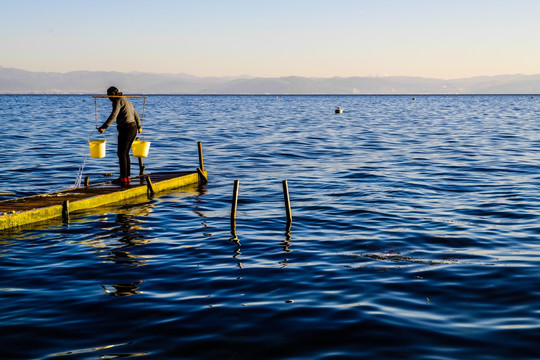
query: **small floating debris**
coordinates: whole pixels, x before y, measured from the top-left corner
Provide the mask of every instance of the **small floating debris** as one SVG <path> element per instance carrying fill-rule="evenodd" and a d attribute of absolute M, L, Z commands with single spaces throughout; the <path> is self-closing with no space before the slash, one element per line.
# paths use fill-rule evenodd
<path fill-rule="evenodd" d="M 337 114 L 341 114 L 343 112 L 341 108 L 340 107 L 336 107 L 335 112 Z"/>

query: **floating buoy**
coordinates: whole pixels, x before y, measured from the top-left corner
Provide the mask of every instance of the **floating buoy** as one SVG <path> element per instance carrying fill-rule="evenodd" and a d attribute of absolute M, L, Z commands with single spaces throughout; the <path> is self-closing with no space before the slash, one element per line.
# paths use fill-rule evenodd
<path fill-rule="evenodd" d="M 342 113 L 342 109 L 340 107 L 336 107 L 335 112 L 337 114 L 341 114 Z"/>
<path fill-rule="evenodd" d="M 413 101 L 417 99 L 413 97 L 412 99 Z"/>

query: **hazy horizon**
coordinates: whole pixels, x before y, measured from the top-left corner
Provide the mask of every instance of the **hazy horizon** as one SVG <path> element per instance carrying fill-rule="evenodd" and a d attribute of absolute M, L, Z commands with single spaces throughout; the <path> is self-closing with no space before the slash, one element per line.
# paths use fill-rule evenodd
<path fill-rule="evenodd" d="M 53 72 L 33 72 L 19 69 L 0 67 L 0 94 L 23 93 L 100 93 L 113 84 L 128 93 L 194 94 L 347 94 L 523 94 L 540 94 L 540 74 L 530 75 L 505 75 L 486 77 L 475 77 L 450 80 L 416 77 L 304 77 L 294 76 L 273 78 L 269 77 L 198 77 L 187 74 L 176 74 L 137 72 L 74 71 L 65 73 Z"/>
<path fill-rule="evenodd" d="M 31 72 L 36 73 L 49 73 L 66 74 L 78 72 L 106 72 L 128 74 L 146 74 L 157 75 L 182 76 L 200 78 L 229 78 L 233 79 L 248 78 L 285 78 L 290 77 L 327 79 L 338 78 L 352 78 L 356 77 L 363 78 L 388 78 L 393 77 L 416 78 L 421 78 L 448 81 L 473 78 L 492 77 L 515 76 L 529 76 L 540 75 L 540 72 L 527 74 L 523 73 L 505 73 L 490 75 L 481 74 L 468 77 L 448 78 L 440 78 L 423 76 L 407 75 L 374 75 L 332 76 L 302 76 L 293 74 L 280 76 L 256 76 L 249 74 L 240 74 L 236 75 L 232 74 L 228 75 L 215 75 L 203 76 L 182 72 L 171 73 L 171 72 L 148 71 L 132 70 L 134 71 L 111 70 L 84 70 L 84 69 L 64 71 L 35 71 L 27 69 L 8 66 L 3 66 L 0 63 L 0 68 Z"/>

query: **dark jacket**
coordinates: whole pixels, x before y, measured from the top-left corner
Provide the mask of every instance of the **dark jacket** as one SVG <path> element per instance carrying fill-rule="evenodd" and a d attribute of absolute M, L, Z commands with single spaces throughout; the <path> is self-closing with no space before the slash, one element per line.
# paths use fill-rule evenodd
<path fill-rule="evenodd" d="M 136 123 L 137 129 L 141 129 L 141 124 L 139 116 L 135 110 L 131 102 L 127 98 L 121 97 L 113 99 L 112 106 L 113 108 L 111 113 L 108 118 L 105 122 L 101 127 L 104 129 L 108 128 L 116 119 L 117 127 L 118 129 L 130 123 Z"/>

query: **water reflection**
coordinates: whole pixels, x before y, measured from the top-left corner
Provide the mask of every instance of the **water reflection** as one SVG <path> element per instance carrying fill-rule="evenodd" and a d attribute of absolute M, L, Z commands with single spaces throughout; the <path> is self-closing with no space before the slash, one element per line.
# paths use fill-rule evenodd
<path fill-rule="evenodd" d="M 106 259 L 119 265 L 130 266 L 135 267 L 139 266 L 143 266 L 147 264 L 147 261 L 138 256 L 130 254 L 130 252 L 113 249 L 110 254 Z"/>
<path fill-rule="evenodd" d="M 240 250 L 241 244 L 236 232 L 236 222 L 235 217 L 233 213 L 231 213 L 230 225 L 231 229 L 230 231 L 232 237 L 228 240 L 235 243 L 237 247 L 236 248 L 234 252 L 233 258 L 236 260 L 239 260 L 239 256 L 242 254 Z M 242 269 L 243 267 L 241 262 L 238 262 L 237 266 Z M 233 210 L 235 206 L 233 202 Z M 235 211 L 234 209 L 232 212 Z M 234 198 L 233 201 L 234 203 Z"/>
<path fill-rule="evenodd" d="M 12 246 L 12 241 L 8 240 L 0 239 L 0 257 L 9 256 L 5 254 L 8 253 L 8 248 L 11 244 Z"/>
<path fill-rule="evenodd" d="M 121 347 L 132 345 L 132 342 L 128 342 L 129 343 L 114 344 L 81 349 L 58 352 L 44 358 L 52 358 L 69 356 L 70 358 L 73 356 L 81 356 L 87 358 L 82 355 L 84 354 L 101 353 L 101 355 L 95 354 L 101 359 L 110 359 L 123 358 L 145 356 L 149 353 L 128 353 L 110 354 L 106 354 L 102 351 L 108 351 L 116 348 Z"/>
<path fill-rule="evenodd" d="M 105 285 L 101 285 L 101 286 L 107 294 L 117 297 L 136 295 L 135 294 L 141 293 L 137 291 L 139 288 L 139 284 L 141 284 L 144 282 L 142 280 L 134 282 L 121 284 Z"/>
<path fill-rule="evenodd" d="M 292 251 L 290 248 L 291 244 L 291 230 L 292 222 L 288 221 L 286 225 L 285 238 L 280 244 L 283 245 L 283 252 L 284 250 L 287 254 L 288 253 Z"/>
<path fill-rule="evenodd" d="M 99 239 L 100 248 L 107 248 L 108 252 L 105 258 L 110 261 L 120 265 L 129 266 L 133 267 L 146 265 L 147 261 L 143 259 L 140 255 L 136 255 L 132 253 L 133 248 L 137 246 L 144 245 L 152 240 L 140 234 L 141 230 L 140 223 L 135 215 L 129 214 L 116 214 L 115 228 L 109 233 Z M 115 243 L 104 242 L 105 239 L 115 239 Z"/>
<path fill-rule="evenodd" d="M 143 237 L 138 233 L 142 230 L 138 217 L 142 215 L 140 211 L 137 215 L 133 214 L 117 214 L 115 223 L 119 226 L 115 230 L 116 235 L 121 235 L 119 241 L 122 245 L 122 248 L 128 248 L 133 247 L 139 245 L 143 245 L 149 242 L 150 240 Z M 151 211 L 149 210 L 144 212 L 145 216 Z"/>
<path fill-rule="evenodd" d="M 229 240 L 232 242 L 236 244 L 236 249 L 235 247 L 233 258 L 238 261 L 241 259 L 239 259 L 240 255 L 242 255 L 241 248 L 241 244 L 239 239 L 236 235 L 236 233 L 235 229 L 231 229 L 231 233 L 233 237 Z M 242 263 L 241 262 L 237 262 L 237 266 L 242 269 L 243 267 Z"/>
<path fill-rule="evenodd" d="M 237 235 L 235 226 L 236 224 L 234 220 L 231 220 L 231 233 L 232 237 L 228 240 L 235 244 L 234 252 L 232 257 L 237 261 L 237 266 L 243 270 L 243 265 L 241 261 L 241 254 L 242 256 L 241 248 L 241 244 L 240 240 Z M 292 252 L 291 245 L 291 222 L 287 222 L 284 235 L 286 237 L 278 243 L 282 248 L 282 249 L 286 256 L 288 253 Z M 282 268 L 288 267 L 289 263 L 289 258 L 285 257 L 279 263 Z"/>
<path fill-rule="evenodd" d="M 233 221 L 231 221 L 231 236 L 230 241 L 238 243 L 239 247 L 240 246 L 240 242 L 238 236 L 237 238 L 236 227 L 236 223 Z"/>
<path fill-rule="evenodd" d="M 291 229 L 292 223 L 291 221 L 287 221 L 285 235 L 285 239 L 279 243 L 283 246 L 283 250 L 285 253 L 289 253 L 293 250 L 290 249 L 291 243 Z M 288 266 L 289 264 L 289 260 L 288 258 L 284 258 L 280 263 L 281 267 L 284 268 Z"/>
<path fill-rule="evenodd" d="M 149 203 L 142 206 L 127 206 L 121 209 L 115 216 L 114 227 L 106 232 L 109 233 L 103 238 L 115 239 L 115 242 L 105 246 L 108 250 L 105 259 L 109 262 L 126 267 L 139 267 L 147 265 L 148 261 L 142 255 L 134 253 L 134 249 L 152 241 L 141 233 L 145 230 L 142 226 L 141 218 L 150 214 L 153 208 L 153 203 Z M 120 297 L 135 295 L 141 293 L 138 290 L 143 282 L 143 279 L 125 283 L 117 283 L 110 285 L 100 285 L 109 296 Z"/>

